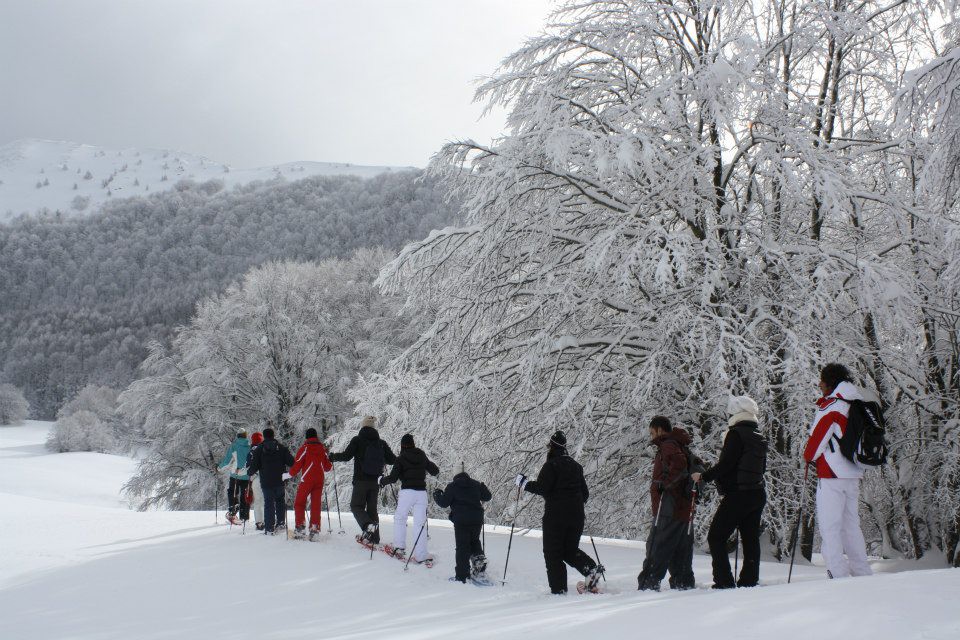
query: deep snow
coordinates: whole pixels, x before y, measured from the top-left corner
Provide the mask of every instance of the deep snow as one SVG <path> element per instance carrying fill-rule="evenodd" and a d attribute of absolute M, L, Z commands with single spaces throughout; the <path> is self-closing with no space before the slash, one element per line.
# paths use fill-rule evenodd
<path fill-rule="evenodd" d="M 367 178 L 389 171 L 410 169 L 322 162 L 295 162 L 249 169 L 238 169 L 198 155 L 163 149 L 108 149 L 86 144 L 25 138 L 0 146 L 0 224 L 22 213 L 32 214 L 45 208 L 51 212 L 60 211 L 64 217 L 86 215 L 96 212 L 102 204 L 112 199 L 147 195 L 172 189 L 179 180 L 186 179 L 201 182 L 213 179 L 223 181 L 225 189 L 259 180 L 281 179 L 291 181 L 318 175 L 349 175 Z"/>
<path fill-rule="evenodd" d="M 0 639 L 276 638 L 576 638 L 694 637 L 791 640 L 795 638 L 960 639 L 960 607 L 956 607 L 960 571 L 944 569 L 881 574 L 871 578 L 827 581 L 820 566 L 799 566 L 792 585 L 784 584 L 787 566 L 764 562 L 761 589 L 735 591 L 639 594 L 633 588 L 644 553 L 640 542 L 597 540 L 601 558 L 609 570 L 608 595 L 554 597 L 548 595 L 537 531 L 514 539 L 507 586 L 486 588 L 448 583 L 453 561 L 452 532 L 445 521 L 431 520 L 430 550 L 438 556 L 434 569 L 413 566 L 405 573 L 402 564 L 381 554 L 370 556 L 353 541 L 355 526 L 349 514 L 344 514 L 345 535 L 338 535 L 335 512 L 333 533 L 312 544 L 231 529 L 208 512 L 136 512 L 128 509 L 118 490 L 133 468 L 131 459 L 95 454 L 49 454 L 41 446 L 50 424 L 36 422 L 0 429 Z M 507 542 L 506 529 L 490 527 L 486 535 L 493 576 L 500 578 Z M 710 583 L 708 557 L 697 555 L 694 566 L 701 587 Z M 875 568 L 882 571 L 905 565 L 877 561 Z M 389 518 L 384 518 L 384 540 L 390 540 Z"/>

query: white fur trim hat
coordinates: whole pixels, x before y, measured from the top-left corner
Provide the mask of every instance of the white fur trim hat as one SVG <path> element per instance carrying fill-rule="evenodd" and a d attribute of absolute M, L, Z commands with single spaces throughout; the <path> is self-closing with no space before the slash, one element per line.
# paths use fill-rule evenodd
<path fill-rule="evenodd" d="M 374 427 L 376 424 L 376 418 L 373 416 L 366 416 L 362 419 L 361 426 L 364 427 Z"/>
<path fill-rule="evenodd" d="M 758 416 L 759 409 L 757 404 L 751 397 L 745 396 L 731 396 L 728 401 L 727 407 L 728 421 L 728 426 L 732 426 L 741 421 L 746 421 L 759 422 Z"/>

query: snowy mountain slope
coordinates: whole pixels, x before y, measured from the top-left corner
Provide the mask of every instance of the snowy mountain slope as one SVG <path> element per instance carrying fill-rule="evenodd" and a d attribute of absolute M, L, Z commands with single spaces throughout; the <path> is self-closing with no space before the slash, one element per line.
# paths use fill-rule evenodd
<path fill-rule="evenodd" d="M 391 638 L 579 638 L 696 637 L 793 640 L 802 638 L 949 639 L 960 637 L 960 612 L 953 601 L 960 585 L 960 570 L 909 571 L 856 580 L 826 581 L 821 567 L 799 566 L 795 584 L 785 586 L 786 566 L 766 562 L 762 568 L 763 588 L 730 592 L 638 593 L 633 589 L 643 553 L 641 542 L 598 540 L 600 556 L 609 569 L 608 595 L 555 597 L 547 594 L 539 540 L 535 533 L 514 538 L 507 586 L 482 589 L 448 582 L 453 558 L 452 531 L 445 522 L 432 519 L 430 547 L 439 558 L 435 568 L 412 567 L 405 573 L 402 564 L 379 553 L 372 558 L 352 540 L 355 527 L 348 514 L 344 514 L 345 535 L 338 535 L 335 512 L 333 532 L 314 544 L 267 537 L 213 523 L 212 513 L 129 512 L 115 496 L 132 462 L 94 454 L 46 454 L 40 446 L 49 424 L 0 428 L 0 584 L 0 637 L 109 639 L 148 638 Z M 503 527 L 487 531 L 487 544 L 495 578 L 501 573 L 508 539 Z M 701 586 L 709 583 L 709 560 L 698 554 L 694 565 Z M 385 518 L 385 536 L 391 536 L 389 518 Z M 876 569 L 893 568 L 877 561 Z"/>
<path fill-rule="evenodd" d="M 28 139 L 13 142 L 0 146 L 0 224 L 21 213 L 33 213 L 45 208 L 53 212 L 59 210 L 65 215 L 82 215 L 92 212 L 109 199 L 144 195 L 170 189 L 180 180 L 188 179 L 201 182 L 213 179 L 222 180 L 226 188 L 255 181 L 279 178 L 292 180 L 319 175 L 349 175 L 369 177 L 401 168 L 314 162 L 296 162 L 251 169 L 235 169 L 202 156 L 162 149 L 110 149 L 68 142 Z"/>

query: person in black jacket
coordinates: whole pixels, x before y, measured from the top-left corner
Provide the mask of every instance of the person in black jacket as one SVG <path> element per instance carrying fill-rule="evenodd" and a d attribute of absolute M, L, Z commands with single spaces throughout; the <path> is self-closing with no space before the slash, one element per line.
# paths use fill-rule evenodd
<path fill-rule="evenodd" d="M 385 465 L 396 463 L 396 457 L 374 428 L 375 418 L 367 415 L 362 422 L 362 426 L 357 436 L 353 437 L 343 452 L 330 454 L 329 459 L 333 462 L 344 462 L 352 459 L 354 464 L 353 479 L 353 491 L 350 504 L 351 510 L 362 532 L 357 541 L 378 544 L 380 540 L 377 501 L 379 490 L 378 479 L 383 473 Z"/>
<path fill-rule="evenodd" d="M 449 518 L 454 525 L 456 549 L 456 564 L 454 580 L 464 583 L 472 576 L 480 580 L 485 580 L 486 560 L 481 542 L 481 533 L 484 523 L 484 511 L 482 503 L 491 499 L 492 495 L 486 485 L 472 478 L 464 471 L 455 476 L 443 491 L 435 489 L 434 498 L 439 507 L 451 509 Z"/>
<path fill-rule="evenodd" d="M 536 480 L 528 480 L 525 475 L 519 474 L 516 479 L 517 488 L 543 497 L 545 501 L 543 520 L 543 551 L 550 589 L 553 594 L 565 594 L 567 590 L 567 573 L 565 563 L 569 564 L 586 577 L 584 589 L 595 592 L 603 567 L 578 548 L 584 525 L 584 506 L 589 497 L 589 493 L 581 466 L 567 454 L 565 434 L 557 430 L 548 443 L 547 461 L 541 469 Z"/>
<path fill-rule="evenodd" d="M 413 551 L 413 559 L 417 562 L 423 562 L 428 558 L 427 545 L 427 536 L 421 534 L 426 522 L 427 501 L 426 484 L 426 473 L 436 476 L 440 473 L 438 467 L 430 461 L 424 452 L 415 446 L 413 436 L 408 433 L 401 438 L 401 449 L 391 472 L 388 476 L 379 478 L 377 483 L 382 487 L 400 480 L 401 488 L 398 496 L 393 526 L 394 536 L 394 546 L 386 551 L 402 558 L 405 553 L 406 523 L 411 510 L 414 515 L 415 547 Z"/>
<path fill-rule="evenodd" d="M 768 444 L 758 432 L 758 405 L 748 396 L 737 396 L 728 401 L 729 427 L 717 464 L 700 474 L 691 474 L 694 481 L 715 481 L 723 498 L 715 514 L 708 533 L 708 543 L 712 559 L 714 581 L 713 589 L 757 586 L 759 579 L 760 545 L 760 529 L 762 512 L 766 501 L 764 480 Z M 734 530 L 738 530 L 743 547 L 743 564 L 738 581 L 734 582 L 727 550 L 727 543 Z"/>
<path fill-rule="evenodd" d="M 267 427 L 263 432 L 264 442 L 251 451 L 247 471 L 249 475 L 259 474 L 260 481 L 264 497 L 264 530 L 267 535 L 273 535 L 277 525 L 285 525 L 286 509 L 284 491 L 284 481 L 290 477 L 287 471 L 294 463 L 294 458 L 288 449 L 276 440 L 273 429 Z"/>

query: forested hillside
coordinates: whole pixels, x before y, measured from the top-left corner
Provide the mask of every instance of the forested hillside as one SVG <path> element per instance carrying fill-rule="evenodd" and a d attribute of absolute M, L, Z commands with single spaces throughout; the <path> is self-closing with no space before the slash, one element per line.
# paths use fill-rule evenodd
<path fill-rule="evenodd" d="M 187 323 L 199 298 L 222 290 L 253 266 L 272 260 L 303 261 L 345 256 L 362 246 L 395 248 L 445 225 L 454 215 L 430 180 L 421 181 L 419 172 L 387 174 L 364 180 L 353 177 L 316 177 L 290 183 L 256 183 L 224 192 L 220 182 L 181 183 L 171 192 L 110 203 L 101 215 L 79 220 L 23 219 L 0 228 L 0 364 L 3 379 L 23 389 L 36 417 L 49 418 L 86 383 L 94 383 L 121 389 L 130 384 L 151 340 L 166 340 L 175 326 Z"/>

